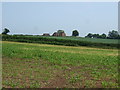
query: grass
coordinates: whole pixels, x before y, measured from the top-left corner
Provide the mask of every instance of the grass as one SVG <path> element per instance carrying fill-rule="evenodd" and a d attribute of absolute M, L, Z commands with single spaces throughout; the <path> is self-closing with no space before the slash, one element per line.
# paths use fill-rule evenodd
<path fill-rule="evenodd" d="M 118 39 L 105 39 L 95 38 L 91 38 L 77 37 L 68 36 L 66 37 L 60 37 L 50 36 L 46 36 L 49 38 L 53 38 L 62 39 L 75 40 L 84 41 L 88 41 L 98 43 L 113 43 L 111 44 L 115 43 L 113 44 L 118 44 Z M 45 37 L 45 36 L 44 35 L 44 37 Z"/>
<path fill-rule="evenodd" d="M 108 48 L 118 48 L 119 45 L 118 40 L 119 39 L 100 39 L 90 38 L 74 37 L 66 36 L 68 37 L 58 37 L 48 36 L 50 37 L 42 36 L 34 36 L 18 35 L 2 35 L 2 40 L 5 41 L 21 42 L 29 43 L 33 43 L 46 44 L 56 45 L 71 46 L 83 46 L 101 48 L 107 49 Z"/>
<path fill-rule="evenodd" d="M 116 49 L 103 49 L 99 48 L 81 47 L 63 46 L 53 45 L 41 44 L 23 43 L 13 42 L 3 41 L 2 44 L 2 49 L 3 49 L 2 53 L 3 75 L 3 87 L 7 87 L 30 88 L 35 88 L 33 87 L 40 88 L 54 87 L 71 88 L 118 88 L 118 50 Z"/>

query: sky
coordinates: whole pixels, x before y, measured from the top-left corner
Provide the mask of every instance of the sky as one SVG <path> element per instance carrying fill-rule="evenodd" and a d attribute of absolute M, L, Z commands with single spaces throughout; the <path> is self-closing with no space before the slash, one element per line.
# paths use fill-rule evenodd
<path fill-rule="evenodd" d="M 67 35 L 67 36 L 71 36 L 73 30 L 78 30 L 80 34 L 79 36 L 83 37 L 87 35 L 89 33 L 96 33 L 101 34 L 103 33 L 108 34 L 109 31 L 114 30 L 118 30 L 118 3 L 116 2 L 3 2 L 2 5 L 2 30 L 3 28 L 7 28 L 10 30 L 10 34 L 26 34 L 41 35 L 44 33 L 48 33 L 52 35 L 52 34 L 58 30 L 64 30 Z"/>

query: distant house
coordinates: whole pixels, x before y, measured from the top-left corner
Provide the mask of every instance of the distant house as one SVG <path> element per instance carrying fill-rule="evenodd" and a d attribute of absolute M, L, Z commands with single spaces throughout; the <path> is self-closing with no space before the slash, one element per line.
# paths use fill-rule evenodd
<path fill-rule="evenodd" d="M 52 36 L 58 36 L 60 35 L 56 32 L 54 32 Z"/>
<path fill-rule="evenodd" d="M 56 32 L 54 32 L 52 36 L 59 36 L 63 37 L 66 36 L 65 32 L 63 30 L 59 30 Z"/>
<path fill-rule="evenodd" d="M 49 33 L 45 33 L 41 36 L 50 36 L 50 34 Z"/>

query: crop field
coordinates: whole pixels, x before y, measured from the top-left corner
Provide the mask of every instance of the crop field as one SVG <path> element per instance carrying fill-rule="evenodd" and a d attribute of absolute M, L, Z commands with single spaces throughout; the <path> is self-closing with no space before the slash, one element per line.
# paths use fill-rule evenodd
<path fill-rule="evenodd" d="M 2 35 L 2 40 L 5 41 L 21 42 L 32 43 L 47 44 L 56 45 L 71 46 L 85 46 L 89 47 L 104 48 L 118 48 L 118 46 L 120 46 L 119 42 L 118 44 L 118 39 L 106 39 L 90 38 L 74 37 L 66 36 L 68 37 L 59 37 L 47 36 L 43 36 L 37 35 L 39 36 L 35 35 L 37 36 L 29 35 Z"/>
<path fill-rule="evenodd" d="M 3 41 L 2 44 L 2 87 L 9 88 L 117 88 L 119 87 L 118 82 L 118 50 L 116 49 L 108 49 L 94 48 L 81 46 L 77 47 L 70 46 L 50 45 L 46 44 L 24 43 L 17 42 Z"/>
<path fill-rule="evenodd" d="M 77 37 L 73 37 L 69 36 L 65 37 L 54 37 L 56 36 L 52 37 L 54 36 L 50 37 L 46 36 L 49 38 L 63 39 L 71 40 L 75 40 L 84 41 L 89 41 L 87 42 L 91 41 L 89 42 L 100 43 L 107 43 L 118 44 L 118 39 L 105 39 L 95 38 L 91 38 Z"/>

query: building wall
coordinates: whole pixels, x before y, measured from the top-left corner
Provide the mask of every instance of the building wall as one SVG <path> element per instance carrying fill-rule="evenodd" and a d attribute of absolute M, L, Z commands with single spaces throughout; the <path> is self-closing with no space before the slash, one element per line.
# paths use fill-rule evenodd
<path fill-rule="evenodd" d="M 63 33 L 56 33 L 58 32 L 52 34 L 54 35 L 51 36 L 62 36 L 60 37 L 66 36 L 66 34 L 62 32 Z"/>
<path fill-rule="evenodd" d="M 65 33 L 61 33 L 61 36 L 66 36 L 66 34 Z"/>

